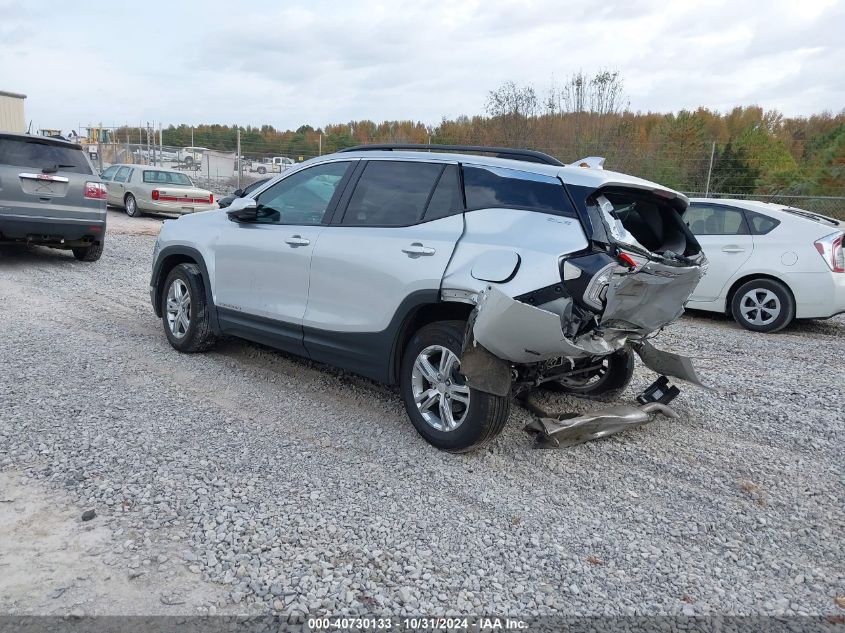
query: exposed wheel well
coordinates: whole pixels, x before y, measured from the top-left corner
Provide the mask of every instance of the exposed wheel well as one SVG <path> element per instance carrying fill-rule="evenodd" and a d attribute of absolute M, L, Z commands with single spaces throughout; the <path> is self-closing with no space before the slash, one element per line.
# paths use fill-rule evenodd
<path fill-rule="evenodd" d="M 789 293 L 794 303 L 795 303 L 794 293 L 785 281 L 775 276 L 761 273 L 753 273 L 745 276 L 735 281 L 731 286 L 726 296 L 725 313 L 730 316 L 731 312 L 731 307 L 734 295 L 739 287 L 745 283 L 757 279 L 764 279 L 777 282 L 783 285 Z"/>
<path fill-rule="evenodd" d="M 196 260 L 188 255 L 182 254 L 167 255 L 163 260 L 159 269 L 157 278 L 155 280 L 155 300 L 154 307 L 156 315 L 161 317 L 161 307 L 162 285 L 172 270 L 178 265 L 182 263 L 189 263 L 198 264 Z"/>
<path fill-rule="evenodd" d="M 398 380 L 402 356 L 407 345 L 413 334 L 426 325 L 437 321 L 454 320 L 466 321 L 474 308 L 474 305 L 456 302 L 440 302 L 432 304 L 425 304 L 418 307 L 407 316 L 399 330 L 395 344 L 390 378 L 392 383 Z"/>

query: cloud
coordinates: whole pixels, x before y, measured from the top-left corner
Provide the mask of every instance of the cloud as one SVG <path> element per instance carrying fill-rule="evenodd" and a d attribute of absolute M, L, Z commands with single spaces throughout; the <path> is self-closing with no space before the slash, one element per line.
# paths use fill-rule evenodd
<path fill-rule="evenodd" d="M 142 5 L 90 2 L 73 4 L 0 2 L 0 35 L 5 53 L 0 57 L 1 89 L 27 93 L 26 114 L 38 126 L 70 129 L 89 122 L 110 125 L 155 121 L 167 124 L 213 122 L 292 127 L 353 120 L 399 118 L 435 123 L 443 116 L 481 113 L 487 92 L 507 80 L 533 84 L 542 95 L 554 76 L 560 81 L 579 69 L 590 72 L 605 67 L 622 70 L 632 110 L 668 111 L 701 106 L 722 110 L 753 103 L 791 115 L 841 109 L 845 103 L 845 75 L 839 71 L 845 60 L 845 8 L 829 0 L 737 2 L 722 0 L 670 3 L 654 0 L 560 3 L 553 0 L 370 0 L 352 3 L 287 0 L 283 3 L 181 2 L 150 1 Z"/>

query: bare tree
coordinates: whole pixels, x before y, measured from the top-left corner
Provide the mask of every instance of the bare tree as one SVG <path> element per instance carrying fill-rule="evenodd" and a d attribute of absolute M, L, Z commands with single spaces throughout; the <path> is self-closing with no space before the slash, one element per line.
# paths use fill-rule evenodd
<path fill-rule="evenodd" d="M 547 99 L 547 110 L 560 116 L 570 117 L 573 121 L 573 127 L 575 150 L 579 153 L 585 150 L 588 146 L 605 141 L 612 120 L 628 107 L 623 90 L 624 83 L 619 71 L 601 70 L 591 77 L 582 71 L 574 72 L 561 88 L 552 86 Z"/>
<path fill-rule="evenodd" d="M 488 93 L 485 109 L 488 115 L 500 121 L 504 133 L 503 137 L 509 142 L 522 144 L 526 143 L 529 137 L 532 124 L 538 113 L 538 101 L 536 93 L 531 85 L 521 86 L 512 81 L 506 81 L 497 89 Z"/>

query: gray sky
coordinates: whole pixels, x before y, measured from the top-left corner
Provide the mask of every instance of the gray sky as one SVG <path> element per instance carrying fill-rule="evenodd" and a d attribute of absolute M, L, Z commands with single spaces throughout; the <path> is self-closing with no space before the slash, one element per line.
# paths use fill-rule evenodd
<path fill-rule="evenodd" d="M 561 2 L 550 0 L 418 0 L 235 2 L 231 0 L 118 2 L 31 2 L 0 0 L 0 90 L 27 93 L 26 114 L 34 128 L 57 127 L 66 132 L 80 124 L 135 125 L 139 122 L 271 124 L 283 129 L 361 119 L 412 119 L 434 124 L 444 117 L 482 113 L 487 92 L 507 80 L 532 84 L 543 94 L 554 76 L 560 82 L 579 69 L 591 73 L 602 68 L 621 70 L 632 110 L 667 112 L 702 106 L 723 111 L 737 105 L 756 104 L 792 115 L 843 110 L 845 100 L 845 3 L 834 0 L 767 1 L 715 0 Z"/>

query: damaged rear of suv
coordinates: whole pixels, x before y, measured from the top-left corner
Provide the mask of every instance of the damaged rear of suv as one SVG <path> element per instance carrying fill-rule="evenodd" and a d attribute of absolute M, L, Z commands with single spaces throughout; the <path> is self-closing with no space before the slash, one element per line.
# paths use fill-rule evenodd
<path fill-rule="evenodd" d="M 486 147 L 389 145 L 354 148 L 305 163 L 223 210 L 164 224 L 156 249 L 150 295 L 172 345 L 181 351 L 205 350 L 217 334 L 232 334 L 271 345 L 399 386 L 409 417 L 419 433 L 437 448 L 458 452 L 479 447 L 498 435 L 507 420 L 511 399 L 541 386 L 581 395 L 612 399 L 630 382 L 635 353 L 654 371 L 697 383 L 688 359 L 654 349 L 647 338 L 682 314 L 687 299 L 705 271 L 706 261 L 699 245 L 680 217 L 689 203 L 683 195 L 647 181 L 595 167 L 568 166 L 541 152 Z M 672 413 L 658 396 L 641 408 L 623 406 L 565 423 L 541 417 L 535 430 L 551 442 L 583 440 L 646 421 L 652 412 Z"/>

